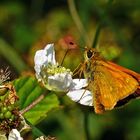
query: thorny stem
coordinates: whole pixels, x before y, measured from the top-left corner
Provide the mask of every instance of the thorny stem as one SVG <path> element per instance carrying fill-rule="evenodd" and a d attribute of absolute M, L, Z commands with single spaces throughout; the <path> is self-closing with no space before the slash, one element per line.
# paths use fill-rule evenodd
<path fill-rule="evenodd" d="M 46 94 L 41 94 L 39 97 L 28 106 L 24 109 L 20 111 L 21 116 L 22 115 L 34 107 L 41 101 L 44 99 L 45 95 Z"/>
<path fill-rule="evenodd" d="M 74 0 L 68 0 L 68 4 L 70 12 L 75 23 L 79 31 L 84 38 L 86 45 L 91 46 L 91 42 L 88 35 L 87 34 L 87 33 L 81 21 L 75 6 Z"/>

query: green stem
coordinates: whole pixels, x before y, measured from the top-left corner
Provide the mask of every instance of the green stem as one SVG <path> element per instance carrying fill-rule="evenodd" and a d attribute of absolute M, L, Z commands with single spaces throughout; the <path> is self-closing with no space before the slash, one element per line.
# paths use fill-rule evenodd
<path fill-rule="evenodd" d="M 71 15 L 80 33 L 83 37 L 86 44 L 86 45 L 91 46 L 91 42 L 87 33 L 82 23 L 77 11 L 76 8 L 74 1 L 75 0 L 68 0 L 68 4 Z"/>
<path fill-rule="evenodd" d="M 102 25 L 101 24 L 97 24 L 99 25 L 97 26 L 95 35 L 92 47 L 95 48 L 97 45 L 97 41 L 98 43 L 99 36 L 101 29 Z"/>
<path fill-rule="evenodd" d="M 96 31 L 94 39 L 92 42 L 93 42 L 92 45 L 93 49 L 94 48 L 98 45 L 97 44 L 99 38 L 100 32 L 102 28 L 103 20 L 101 20 L 96 29 Z M 102 14 L 104 15 L 108 10 L 108 9 L 112 3 L 113 1 L 114 0 L 109 0 L 106 6 L 106 8 L 103 12 Z"/>
<path fill-rule="evenodd" d="M 85 130 L 86 140 L 90 140 L 90 137 L 88 127 L 88 119 L 89 113 L 87 112 L 88 113 L 84 113 L 84 126 Z"/>

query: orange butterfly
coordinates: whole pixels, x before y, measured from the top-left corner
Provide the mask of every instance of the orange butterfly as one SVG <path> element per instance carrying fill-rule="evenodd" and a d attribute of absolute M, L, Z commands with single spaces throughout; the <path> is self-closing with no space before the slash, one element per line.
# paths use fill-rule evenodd
<path fill-rule="evenodd" d="M 93 48 L 86 48 L 85 51 L 84 55 L 85 59 L 84 64 L 83 64 L 81 69 L 84 74 L 85 78 L 89 79 L 88 80 L 88 88 L 93 94 L 93 105 L 96 113 L 102 113 L 107 110 L 112 110 L 114 107 L 119 106 L 126 103 L 127 102 L 131 99 L 140 96 L 140 74 L 120 66 L 109 61 L 104 60 L 97 51 Z"/>

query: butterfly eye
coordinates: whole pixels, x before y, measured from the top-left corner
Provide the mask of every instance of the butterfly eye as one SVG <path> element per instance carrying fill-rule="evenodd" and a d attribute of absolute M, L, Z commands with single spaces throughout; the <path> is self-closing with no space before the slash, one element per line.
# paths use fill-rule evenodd
<path fill-rule="evenodd" d="M 87 57 L 90 58 L 93 56 L 93 51 L 89 50 L 87 52 Z"/>

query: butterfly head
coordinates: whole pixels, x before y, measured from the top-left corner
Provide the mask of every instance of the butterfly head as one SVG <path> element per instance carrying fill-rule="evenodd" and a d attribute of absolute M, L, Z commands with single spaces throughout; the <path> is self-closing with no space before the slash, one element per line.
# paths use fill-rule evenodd
<path fill-rule="evenodd" d="M 100 55 L 99 54 L 94 48 L 85 48 L 85 53 L 84 54 L 85 60 L 88 60 L 92 58 L 95 58 Z"/>

